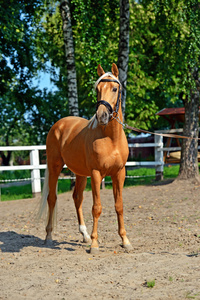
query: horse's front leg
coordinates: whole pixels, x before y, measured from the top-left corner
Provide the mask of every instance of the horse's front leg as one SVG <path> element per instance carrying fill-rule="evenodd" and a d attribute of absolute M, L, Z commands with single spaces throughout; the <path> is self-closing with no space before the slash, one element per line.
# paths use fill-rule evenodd
<path fill-rule="evenodd" d="M 122 239 L 122 244 L 125 249 L 130 250 L 132 249 L 132 247 L 126 235 L 126 232 L 124 224 L 123 211 L 123 202 L 122 193 L 125 177 L 125 166 L 123 169 L 119 171 L 116 175 L 112 176 L 113 187 L 113 191 L 115 200 L 115 209 L 117 214 L 118 220 L 118 232 L 120 236 Z"/>
<path fill-rule="evenodd" d="M 98 242 L 98 235 L 97 230 L 98 224 L 98 220 L 102 211 L 102 209 L 100 197 L 100 186 L 102 179 L 100 174 L 99 171 L 95 170 L 93 170 L 91 176 L 91 182 L 93 198 L 93 205 L 92 209 L 93 219 L 93 228 L 91 236 L 92 242 L 91 246 L 90 253 L 94 254 L 98 253 L 99 249 Z"/>

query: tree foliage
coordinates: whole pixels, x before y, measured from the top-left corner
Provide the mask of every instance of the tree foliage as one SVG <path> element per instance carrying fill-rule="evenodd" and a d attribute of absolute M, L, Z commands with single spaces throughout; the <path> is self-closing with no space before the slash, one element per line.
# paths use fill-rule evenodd
<path fill-rule="evenodd" d="M 192 73 L 193 67 L 199 65 L 199 57 L 200 51 L 199 40 L 200 36 L 199 31 L 199 5 L 196 0 L 188 0 L 170 1 L 160 0 L 158 1 L 144 0 L 137 3 L 132 3 L 131 10 L 130 33 L 130 52 L 129 75 L 127 106 L 127 120 L 134 125 L 140 126 L 146 129 L 149 127 L 161 125 L 156 125 L 156 117 L 155 112 L 165 107 L 179 106 L 183 106 L 183 102 L 190 94 L 191 88 L 194 88 L 195 82 Z"/>
<path fill-rule="evenodd" d="M 25 128 L 29 133 L 29 143 L 44 143 L 44 138 L 51 124 L 61 117 L 68 115 L 67 76 L 64 53 L 64 46 L 59 1 L 51 0 L 47 1 L 39 0 L 21 1 L 11 0 L 6 1 L 0 0 L 1 8 L 0 77 L 0 103 L 3 108 L 3 113 L 0 120 L 1 124 L 1 143 L 11 143 L 17 132 Z M 189 99 L 191 92 L 195 87 L 195 81 L 192 75 L 194 67 L 199 68 L 199 5 L 197 0 L 181 0 L 177 1 L 167 0 L 143 0 L 135 2 L 130 0 L 130 32 L 129 67 L 127 89 L 126 112 L 125 117 L 128 124 L 147 129 L 168 125 L 157 119 L 156 112 L 165 107 L 174 106 L 182 106 L 185 99 Z M 80 116 L 91 117 L 95 111 L 96 94 L 93 90 L 93 85 L 97 78 L 96 69 L 99 62 L 108 71 L 112 62 L 117 62 L 118 56 L 119 32 L 119 1 L 93 0 L 70 0 L 70 6 L 75 52 L 75 56 L 77 75 Z M 51 92 L 41 91 L 38 87 L 33 85 L 33 78 L 37 75 L 39 70 L 48 72 L 57 89 Z"/>
<path fill-rule="evenodd" d="M 31 88 L 31 83 L 38 67 L 36 62 L 34 60 L 33 28 L 31 26 L 33 23 L 33 15 L 36 11 L 40 3 L 39 0 L 26 2 L 22 0 L 18 2 L 12 0 L 6 1 L 0 1 L 1 9 L 1 21 L 0 34 L 1 38 L 0 43 L 0 105 L 2 110 L 0 120 L 1 124 L 0 128 L 1 136 L 1 143 L 10 144 L 13 138 L 20 135 L 25 125 L 25 113 L 31 108 L 34 97 L 34 89 Z"/>
<path fill-rule="evenodd" d="M 126 119 L 128 123 L 146 129 L 151 127 L 156 120 L 155 114 L 159 109 L 160 85 L 159 87 L 160 80 L 158 72 L 156 69 L 156 62 L 159 61 L 160 56 L 155 25 L 155 16 L 151 2 L 146 5 L 147 6 L 132 2 L 130 14 L 130 45 L 129 68 L 127 89 L 126 114 Z"/>

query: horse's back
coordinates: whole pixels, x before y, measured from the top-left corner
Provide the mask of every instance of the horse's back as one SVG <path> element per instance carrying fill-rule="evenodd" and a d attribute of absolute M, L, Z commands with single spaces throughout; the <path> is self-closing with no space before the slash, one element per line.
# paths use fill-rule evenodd
<path fill-rule="evenodd" d="M 78 170 L 81 164 L 86 169 L 84 156 L 85 150 L 84 143 L 85 129 L 88 124 L 88 120 L 84 119 L 80 117 L 75 117 L 69 116 L 71 117 L 66 117 L 58 121 L 53 125 L 48 134 L 46 143 L 47 147 L 47 158 L 49 162 L 49 156 L 53 159 L 62 159 L 65 164 L 75 173 L 82 173 Z"/>
<path fill-rule="evenodd" d="M 88 122 L 87 120 L 80 117 L 74 117 L 70 116 L 61 119 L 54 124 L 51 128 L 48 134 L 47 139 L 47 145 L 49 145 L 52 141 L 57 141 L 60 143 L 64 143 L 66 139 L 70 139 L 70 137 L 73 138 L 73 136 L 79 133 L 83 128 L 87 126 Z"/>

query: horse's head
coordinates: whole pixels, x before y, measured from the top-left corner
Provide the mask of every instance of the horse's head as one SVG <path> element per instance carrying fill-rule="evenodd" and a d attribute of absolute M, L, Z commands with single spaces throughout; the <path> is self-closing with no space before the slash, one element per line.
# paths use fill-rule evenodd
<path fill-rule="evenodd" d="M 112 117 L 113 113 L 118 113 L 120 97 L 121 97 L 121 84 L 118 78 L 119 71 L 118 70 L 117 66 L 113 62 L 112 69 L 112 73 L 105 73 L 101 65 L 98 65 L 97 72 L 99 76 L 99 78 L 95 84 L 95 88 L 97 91 L 97 105 L 96 114 L 97 120 L 100 125 L 106 125 Z"/>

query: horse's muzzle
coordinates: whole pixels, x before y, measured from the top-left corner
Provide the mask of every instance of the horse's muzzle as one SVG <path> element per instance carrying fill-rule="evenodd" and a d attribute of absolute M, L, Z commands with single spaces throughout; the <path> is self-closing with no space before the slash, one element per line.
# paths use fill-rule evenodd
<path fill-rule="evenodd" d="M 109 115 L 108 111 L 105 111 L 99 112 L 97 110 L 96 114 L 97 120 L 100 125 L 107 125 L 110 119 L 110 113 Z"/>
<path fill-rule="evenodd" d="M 101 125 L 107 125 L 110 120 L 111 116 L 113 112 L 113 110 L 111 106 L 108 102 L 104 100 L 101 100 L 97 102 L 96 109 L 96 114 L 98 122 Z M 106 107 L 106 111 L 105 109 Z"/>

